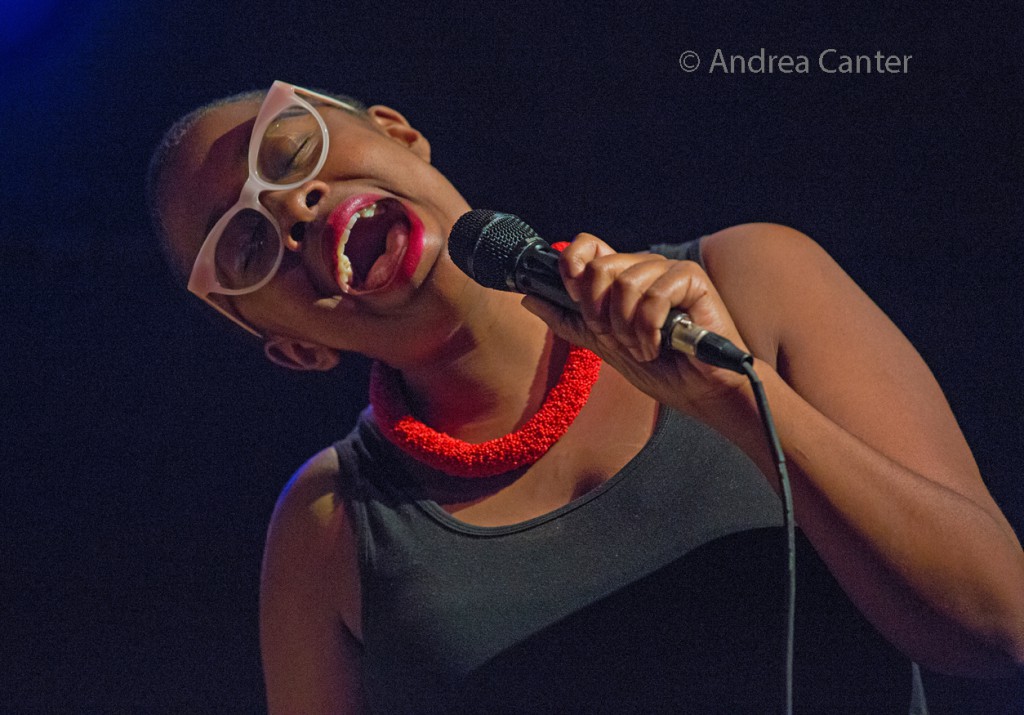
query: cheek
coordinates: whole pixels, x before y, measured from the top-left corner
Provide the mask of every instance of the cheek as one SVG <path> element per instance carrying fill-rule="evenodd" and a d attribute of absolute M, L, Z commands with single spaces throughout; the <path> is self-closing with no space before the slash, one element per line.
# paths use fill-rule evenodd
<path fill-rule="evenodd" d="M 187 281 L 200 248 L 203 237 L 201 228 L 196 225 L 197 212 L 194 207 L 202 204 L 195 203 L 196 197 L 191 195 L 187 190 L 174 186 L 160 186 L 160 195 L 157 201 L 156 208 L 162 231 L 161 242 L 165 257 L 172 265 L 177 275 Z"/>
<path fill-rule="evenodd" d="M 285 257 L 288 261 L 281 266 L 278 273 L 271 282 L 256 292 L 234 297 L 234 303 L 241 313 L 265 333 L 274 332 L 292 334 L 296 327 L 310 321 L 309 308 L 319 297 L 303 268 L 295 263 L 297 256 L 292 254 Z"/>

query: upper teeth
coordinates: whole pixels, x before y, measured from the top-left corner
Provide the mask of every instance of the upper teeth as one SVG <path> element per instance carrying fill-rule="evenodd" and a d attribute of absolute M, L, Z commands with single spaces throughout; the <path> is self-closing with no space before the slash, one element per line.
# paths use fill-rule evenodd
<path fill-rule="evenodd" d="M 378 207 L 376 202 L 354 213 L 350 218 L 345 228 L 342 233 L 340 244 L 344 246 L 349 238 L 352 229 L 356 222 L 361 218 L 367 218 L 375 216 Z"/>

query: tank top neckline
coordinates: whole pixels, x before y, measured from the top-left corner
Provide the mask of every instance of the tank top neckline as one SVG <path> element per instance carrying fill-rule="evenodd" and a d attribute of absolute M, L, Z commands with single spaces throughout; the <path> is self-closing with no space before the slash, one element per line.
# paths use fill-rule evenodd
<path fill-rule="evenodd" d="M 380 432 L 370 416 L 362 421 L 371 430 L 378 447 L 392 452 L 403 467 L 401 475 L 383 486 L 398 492 L 434 521 L 451 530 L 478 537 L 496 537 L 520 532 L 535 528 L 578 509 L 607 493 L 637 471 L 643 469 L 653 448 L 662 441 L 670 421 L 668 416 L 672 409 L 659 405 L 654 428 L 649 438 L 637 453 L 621 469 L 599 485 L 553 510 L 519 522 L 497 526 L 481 526 L 464 521 L 446 511 L 436 500 L 416 495 L 411 471 L 421 466 L 389 442 Z"/>

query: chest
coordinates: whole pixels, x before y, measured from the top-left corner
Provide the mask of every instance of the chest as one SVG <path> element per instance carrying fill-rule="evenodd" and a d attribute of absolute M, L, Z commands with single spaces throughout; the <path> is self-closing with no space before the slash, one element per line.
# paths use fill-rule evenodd
<path fill-rule="evenodd" d="M 443 484 L 425 484 L 427 496 L 449 514 L 468 524 L 487 527 L 497 527 L 524 522 L 554 511 L 585 495 L 622 470 L 642 450 L 654 431 L 659 408 L 653 399 L 638 391 L 614 372 L 598 389 L 564 436 L 538 461 L 526 469 L 488 480 L 460 480 Z"/>
<path fill-rule="evenodd" d="M 707 643 L 719 643 L 724 629 L 742 639 L 763 621 L 763 614 L 748 609 L 764 595 L 750 577 L 749 568 L 777 550 L 743 537 L 712 559 L 700 547 L 720 537 L 778 525 L 777 501 L 757 469 L 717 434 L 665 410 L 639 454 L 634 451 L 624 468 L 577 498 L 550 510 L 534 495 L 519 499 L 544 513 L 495 526 L 474 523 L 445 505 L 388 491 L 363 498 L 357 530 L 364 545 L 363 582 L 365 665 L 371 691 L 387 712 L 427 712 L 416 699 L 427 693 L 433 702 L 439 687 L 463 703 L 467 688 L 498 686 L 491 694 L 507 693 L 508 673 L 578 674 L 578 664 L 608 649 L 611 659 L 599 683 L 613 683 L 622 663 L 648 653 L 650 664 L 678 676 L 683 663 L 704 667 Z M 720 591 L 710 582 L 713 577 L 730 587 L 747 584 L 730 615 L 720 617 Z M 582 460 L 583 445 L 576 445 L 570 471 L 577 477 L 591 467 L 608 469 L 608 462 Z M 521 692 L 532 697 L 553 693 L 548 684 L 524 683 Z M 712 682 L 702 670 L 679 680 L 680 684 Z M 477 504 L 502 504 L 502 490 L 482 498 Z M 625 704 L 638 684 L 633 683 L 613 701 Z M 503 712 L 489 694 L 484 712 Z M 714 631 L 714 637 L 691 626 L 694 622 Z M 737 570 L 726 575 L 722 565 L 734 564 Z M 384 474 L 373 474 L 373 483 L 384 483 Z M 663 602 L 666 609 L 652 612 L 652 605 Z M 525 704 L 515 712 L 538 712 Z M 680 648 L 679 638 L 690 638 L 689 645 Z M 755 653 L 755 648 L 738 648 L 736 652 Z M 555 676 L 552 685 L 569 681 Z M 724 665 L 714 673 L 732 672 Z"/>

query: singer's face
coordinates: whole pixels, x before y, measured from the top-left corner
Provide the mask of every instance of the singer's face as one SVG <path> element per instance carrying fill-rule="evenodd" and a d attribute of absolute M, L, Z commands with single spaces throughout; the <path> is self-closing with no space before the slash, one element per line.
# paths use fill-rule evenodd
<path fill-rule="evenodd" d="M 319 108 L 329 132 L 329 148 L 324 165 L 316 175 L 293 189 L 261 192 L 259 200 L 276 222 L 285 247 L 282 263 L 271 281 L 254 292 L 235 296 L 215 296 L 263 334 L 307 339 L 331 347 L 381 357 L 381 343 L 390 339 L 386 317 L 409 312 L 424 289 L 440 273 L 448 276 L 453 269 L 445 245 L 453 222 L 470 207 L 454 188 L 429 162 L 429 143 L 396 112 L 380 106 L 371 108 L 365 117 L 332 107 Z M 187 275 L 211 227 L 237 200 L 248 175 L 247 151 L 259 102 L 239 102 L 215 109 L 196 123 L 169 157 L 159 188 L 158 208 L 169 236 L 172 256 Z M 234 248 L 222 238 L 218 245 L 218 261 L 248 269 L 249 235 L 243 249 Z M 281 241 L 272 233 L 262 240 Z"/>

